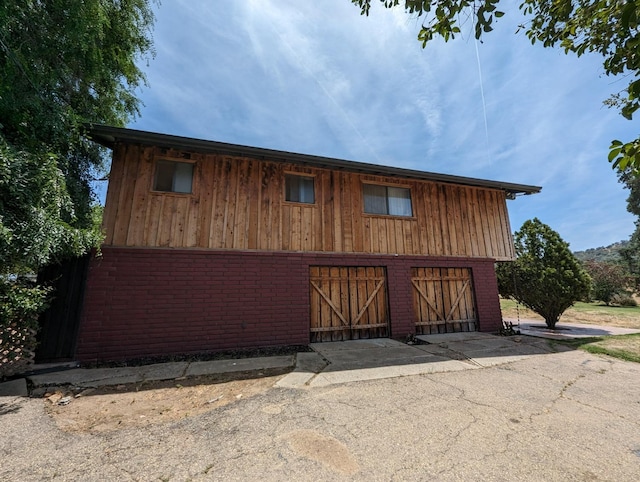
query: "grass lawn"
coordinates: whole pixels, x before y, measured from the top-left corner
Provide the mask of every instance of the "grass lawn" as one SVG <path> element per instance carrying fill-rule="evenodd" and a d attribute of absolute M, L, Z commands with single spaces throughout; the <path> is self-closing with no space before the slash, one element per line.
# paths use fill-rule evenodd
<path fill-rule="evenodd" d="M 640 307 L 626 307 L 608 306 L 598 303 L 588 303 L 578 302 L 564 313 L 560 319 L 559 324 L 574 323 L 593 324 L 618 327 L 640 329 Z M 626 360 L 640 363 L 640 334 L 630 335 L 612 336 L 562 341 L 562 343 L 593 353 L 603 354 Z M 514 301 L 501 299 L 501 307 L 504 318 L 516 319 L 518 315 L 517 305 Z M 520 305 L 519 314 L 521 319 L 530 319 L 543 321 L 542 317 Z"/>
<path fill-rule="evenodd" d="M 634 334 L 630 335 L 623 335 L 561 341 L 563 344 L 572 346 L 576 348 L 582 349 L 591 353 L 602 354 L 629 361 L 640 363 L 640 334 Z"/>

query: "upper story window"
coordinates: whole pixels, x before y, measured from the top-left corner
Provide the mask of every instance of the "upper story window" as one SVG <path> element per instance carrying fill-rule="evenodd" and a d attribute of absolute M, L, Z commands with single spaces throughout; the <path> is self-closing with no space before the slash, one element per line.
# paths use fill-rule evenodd
<path fill-rule="evenodd" d="M 374 214 L 411 217 L 412 213 L 411 194 L 410 189 L 397 187 L 371 184 L 363 184 L 364 208 L 364 213 Z"/>
<path fill-rule="evenodd" d="M 157 160 L 156 165 L 153 189 L 157 191 L 180 193 L 192 193 L 193 175 L 193 163 L 164 160 Z"/>
<path fill-rule="evenodd" d="M 305 176 L 290 174 L 285 174 L 285 201 L 313 204 L 315 202 L 314 185 L 314 177 Z"/>

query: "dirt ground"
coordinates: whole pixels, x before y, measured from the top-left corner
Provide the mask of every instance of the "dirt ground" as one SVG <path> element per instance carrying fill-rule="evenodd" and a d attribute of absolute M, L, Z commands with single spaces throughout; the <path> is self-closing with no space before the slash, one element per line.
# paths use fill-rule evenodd
<path fill-rule="evenodd" d="M 170 422 L 211 411 L 239 400 L 248 398 L 265 391 L 272 387 L 283 376 L 271 376 L 259 378 L 238 380 L 225 380 L 197 379 L 147 384 L 143 386 L 118 386 L 113 388 L 96 390 L 88 389 L 76 394 L 70 391 L 58 390 L 45 394 L 44 401 L 47 411 L 60 429 L 69 432 L 80 432 L 91 433 L 108 432 L 133 427 L 142 427 Z"/>

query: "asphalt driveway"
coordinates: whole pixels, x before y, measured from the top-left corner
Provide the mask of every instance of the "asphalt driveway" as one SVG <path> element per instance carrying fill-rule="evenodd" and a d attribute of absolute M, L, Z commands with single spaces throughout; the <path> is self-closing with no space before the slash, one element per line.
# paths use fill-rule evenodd
<path fill-rule="evenodd" d="M 0 401 L 0 480 L 419 480 L 585 480 L 636 481 L 640 473 L 640 365 L 572 350 L 555 353 L 542 350 L 519 357 L 505 353 L 501 363 L 477 355 L 486 364 L 467 369 L 368 379 L 361 377 L 371 366 L 335 371 L 357 373 L 359 381 L 307 384 L 304 389 L 276 386 L 262 394 L 178 422 L 100 434 L 74 434 L 60 431 L 45 412 L 43 399 L 4 397 Z M 470 366 L 470 360 L 457 360 Z M 479 342 L 477 352 L 484 350 Z"/>

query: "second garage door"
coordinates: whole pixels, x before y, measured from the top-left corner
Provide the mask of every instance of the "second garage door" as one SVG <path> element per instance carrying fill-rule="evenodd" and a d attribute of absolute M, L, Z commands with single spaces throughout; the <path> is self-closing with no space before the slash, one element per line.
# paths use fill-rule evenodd
<path fill-rule="evenodd" d="M 412 277 L 415 325 L 417 334 L 434 334 L 441 333 L 477 331 L 477 324 L 474 295 L 471 272 L 469 268 L 412 268 Z"/>

